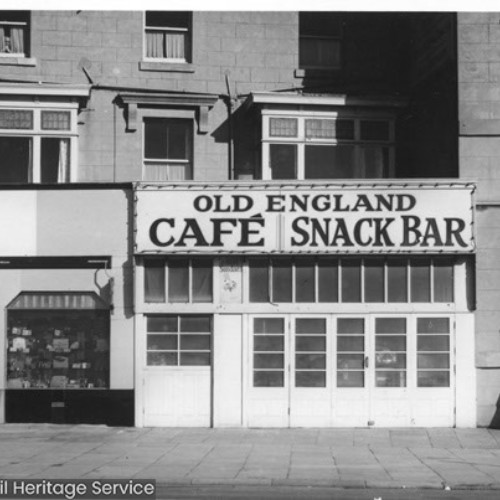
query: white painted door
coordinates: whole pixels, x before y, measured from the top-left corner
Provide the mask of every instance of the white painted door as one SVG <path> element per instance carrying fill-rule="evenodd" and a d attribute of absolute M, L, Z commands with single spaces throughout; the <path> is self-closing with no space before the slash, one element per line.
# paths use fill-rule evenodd
<path fill-rule="evenodd" d="M 143 421 L 145 426 L 184 427 L 188 426 L 211 427 L 212 415 L 212 317 L 208 315 L 188 315 L 166 314 L 147 316 L 146 323 L 145 366 L 143 372 Z"/>
<path fill-rule="evenodd" d="M 247 395 L 247 422 L 250 427 L 314 427 L 331 425 L 331 376 L 328 334 L 328 319 L 324 316 L 261 316 L 251 318 L 250 347 L 251 359 L 249 363 L 250 374 Z"/>

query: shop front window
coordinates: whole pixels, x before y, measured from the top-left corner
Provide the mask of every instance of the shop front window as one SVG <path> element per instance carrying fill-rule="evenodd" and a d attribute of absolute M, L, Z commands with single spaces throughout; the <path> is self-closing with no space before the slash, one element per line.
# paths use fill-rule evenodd
<path fill-rule="evenodd" d="M 163 259 L 146 258 L 144 262 L 144 299 L 146 303 L 209 303 L 213 301 L 213 261 L 209 258 L 171 258 L 167 260 Z"/>
<path fill-rule="evenodd" d="M 248 259 L 249 279 L 249 302 L 293 303 L 337 303 L 454 303 L 454 262 L 448 258 L 403 258 L 393 257 L 339 258 L 283 257 L 267 258 L 257 257 Z"/>
<path fill-rule="evenodd" d="M 25 293 L 19 296 L 8 306 L 7 359 L 7 389 L 103 389 L 109 387 L 109 360 L 110 354 L 109 309 L 94 293 L 70 294 Z"/>

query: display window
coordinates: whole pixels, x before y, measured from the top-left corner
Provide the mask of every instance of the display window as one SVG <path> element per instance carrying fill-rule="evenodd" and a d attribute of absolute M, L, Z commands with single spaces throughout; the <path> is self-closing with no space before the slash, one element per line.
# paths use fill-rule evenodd
<path fill-rule="evenodd" d="M 99 297 L 92 293 L 83 294 L 21 294 L 9 305 L 7 313 L 7 389 L 102 389 L 109 388 L 109 366 L 110 350 L 109 309 Z"/>

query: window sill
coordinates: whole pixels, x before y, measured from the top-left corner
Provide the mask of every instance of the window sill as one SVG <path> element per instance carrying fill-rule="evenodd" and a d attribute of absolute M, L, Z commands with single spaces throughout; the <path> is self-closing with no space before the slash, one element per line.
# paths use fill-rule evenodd
<path fill-rule="evenodd" d="M 304 68 L 297 68 L 294 72 L 295 78 L 323 78 L 330 77 L 334 76 L 338 74 L 341 68 L 312 68 L 308 69 Z"/>
<path fill-rule="evenodd" d="M 5 57 L 0 57 L 0 65 L 11 66 L 28 66 L 32 67 L 37 65 L 37 61 L 36 58 L 17 57 L 15 56 L 10 57 L 9 55 Z"/>
<path fill-rule="evenodd" d="M 175 72 L 190 73 L 194 73 L 195 71 L 194 65 L 190 63 L 180 63 L 164 61 L 141 61 L 139 64 L 139 70 L 144 71 Z"/>

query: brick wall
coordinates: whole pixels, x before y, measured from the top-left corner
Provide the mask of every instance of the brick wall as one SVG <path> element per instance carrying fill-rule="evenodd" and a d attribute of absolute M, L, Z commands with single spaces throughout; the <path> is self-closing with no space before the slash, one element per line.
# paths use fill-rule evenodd
<path fill-rule="evenodd" d="M 459 13 L 458 19 L 459 97 L 460 161 L 460 176 L 462 180 L 471 180 L 478 183 L 477 199 L 478 203 L 476 226 L 477 232 L 476 281 L 477 308 L 476 315 L 476 363 L 478 370 L 478 425 L 489 425 L 495 413 L 497 400 L 500 394 L 500 268 L 499 264 L 500 246 L 500 90 L 499 86 L 500 68 L 500 13 Z"/>

